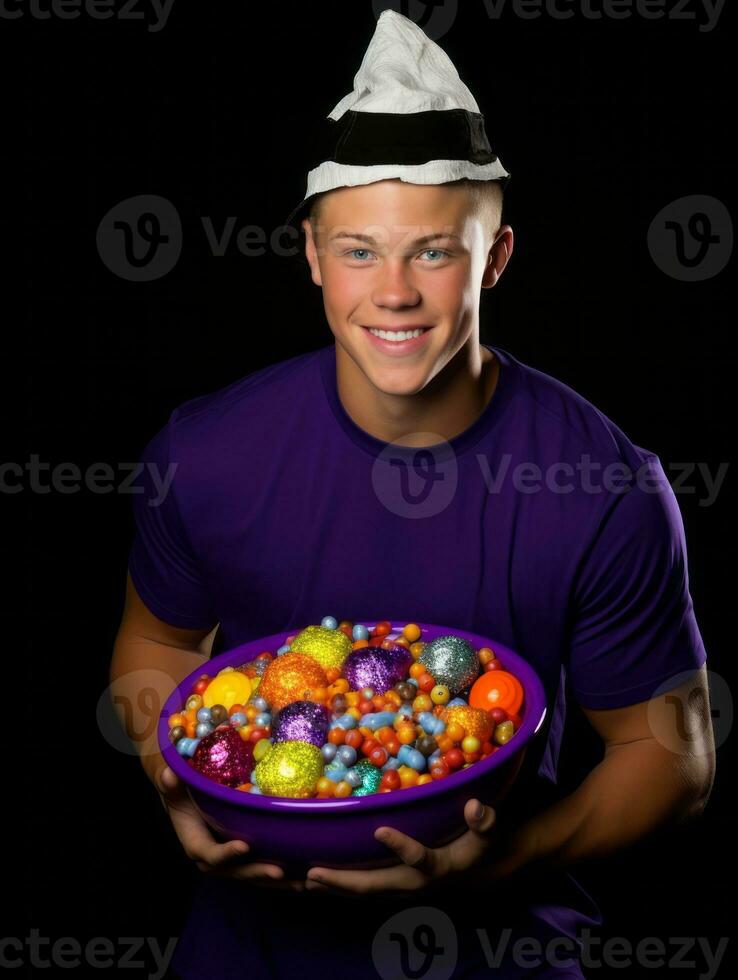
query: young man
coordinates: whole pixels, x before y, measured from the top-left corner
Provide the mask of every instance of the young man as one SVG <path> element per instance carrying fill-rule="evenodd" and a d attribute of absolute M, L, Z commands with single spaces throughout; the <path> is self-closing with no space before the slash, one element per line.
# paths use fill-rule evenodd
<path fill-rule="evenodd" d="M 383 838 L 399 864 L 365 873 L 312 868 L 305 881 L 287 881 L 278 867 L 251 860 L 242 844 L 217 842 L 160 756 L 149 746 L 141 755 L 186 853 L 205 874 L 173 963 L 180 975 L 327 976 L 342 970 L 357 978 L 387 975 L 381 925 L 406 906 L 443 909 L 453 936 L 435 937 L 437 946 L 457 944 L 458 976 L 489 976 L 490 944 L 506 925 L 513 929 L 498 976 L 521 976 L 532 968 L 510 948 L 517 937 L 561 943 L 542 958 L 538 975 L 579 976 L 576 940 L 580 927 L 602 922 L 598 908 L 567 870 L 593 856 L 602 857 L 702 810 L 715 774 L 710 727 L 699 714 L 695 690 L 706 706 L 705 654 L 688 589 L 686 546 L 678 505 L 657 456 L 633 444 L 617 426 L 571 388 L 479 339 L 479 289 L 495 286 L 513 250 L 513 229 L 500 223 L 502 164 L 482 147 L 470 95 L 415 24 L 387 10 L 348 98 L 333 113 L 349 122 L 308 183 L 311 218 L 302 222 L 312 280 L 321 287 L 333 343 L 309 354 L 289 358 L 178 407 L 145 449 L 147 492 L 135 498 L 137 535 L 131 552 L 126 606 L 110 673 L 119 681 L 156 666 L 172 683 L 205 662 L 200 646 L 218 623 L 227 647 L 317 621 L 324 617 L 429 621 L 472 630 L 508 645 L 529 660 L 543 680 L 550 709 L 513 794 L 497 813 L 473 798 L 466 805 L 467 832 L 447 847 L 432 849 L 389 828 Z M 604 744 L 604 758 L 572 795 L 556 799 L 556 768 L 565 712 L 565 680 Z M 402 113 L 402 133 L 438 112 L 426 145 L 408 150 L 386 108 Z M 159 501 L 151 466 L 163 474 L 177 464 L 169 493 Z M 423 73 L 429 71 L 434 89 L 453 102 L 427 107 Z M 404 71 L 387 71 L 394 50 Z M 407 86 L 408 63 L 416 65 L 415 85 Z M 685 748 L 684 728 L 699 735 Z M 469 141 L 457 140 L 460 118 Z M 672 699 L 681 700 L 680 728 Z"/>

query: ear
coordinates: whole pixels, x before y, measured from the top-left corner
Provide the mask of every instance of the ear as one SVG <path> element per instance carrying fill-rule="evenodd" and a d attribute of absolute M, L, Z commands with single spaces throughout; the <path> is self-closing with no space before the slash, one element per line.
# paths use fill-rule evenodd
<path fill-rule="evenodd" d="M 482 282 L 482 288 L 492 288 L 497 282 L 512 255 L 514 238 L 512 228 L 508 225 L 504 225 L 499 230 L 487 258 L 487 265 L 484 272 Z"/>
<path fill-rule="evenodd" d="M 322 286 L 322 280 L 317 251 L 317 246 L 314 239 L 312 225 L 307 217 L 300 223 L 305 235 L 305 242 L 306 258 L 310 266 L 312 280 L 317 286 Z"/>

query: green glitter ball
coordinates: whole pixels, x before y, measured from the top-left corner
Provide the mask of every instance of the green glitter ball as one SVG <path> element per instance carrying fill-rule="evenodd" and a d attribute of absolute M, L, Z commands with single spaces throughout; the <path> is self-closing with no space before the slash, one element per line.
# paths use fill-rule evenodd
<path fill-rule="evenodd" d="M 382 770 L 374 765 L 367 759 L 362 759 L 356 763 L 354 768 L 359 772 L 362 778 L 362 784 L 354 789 L 351 794 L 353 796 L 364 796 L 369 795 L 378 791 L 382 776 Z"/>
<path fill-rule="evenodd" d="M 478 677 L 480 666 L 479 657 L 473 646 L 463 638 L 453 635 L 439 637 L 425 644 L 418 661 L 428 670 L 437 683 L 447 686 L 452 695 L 456 695 Z"/>

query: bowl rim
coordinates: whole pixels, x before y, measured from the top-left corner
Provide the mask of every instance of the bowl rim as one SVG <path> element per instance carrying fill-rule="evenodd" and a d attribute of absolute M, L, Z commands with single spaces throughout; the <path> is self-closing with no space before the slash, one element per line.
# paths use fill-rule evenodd
<path fill-rule="evenodd" d="M 174 689 L 161 709 L 157 731 L 160 750 L 165 761 L 190 790 L 244 810 L 270 811 L 285 810 L 316 814 L 358 807 L 363 811 L 375 809 L 388 809 L 418 801 L 427 800 L 485 776 L 493 769 L 501 767 L 526 747 L 541 728 L 547 713 L 546 695 L 543 683 L 532 665 L 504 644 L 470 631 L 411 620 L 362 619 L 356 618 L 353 625 L 367 625 L 371 631 L 377 623 L 389 621 L 392 627 L 390 633 L 401 631 L 406 624 L 415 623 L 424 632 L 433 632 L 432 639 L 447 635 L 461 636 L 477 648 L 487 645 L 498 653 L 505 669 L 510 669 L 524 686 L 524 711 L 521 725 L 514 738 L 487 757 L 440 780 L 390 793 L 372 793 L 364 796 L 322 799 L 277 797 L 253 793 L 224 786 L 199 773 L 184 760 L 169 739 L 168 716 L 180 710 L 195 681 L 204 673 L 215 675 L 223 667 L 247 662 L 266 650 L 273 652 L 285 643 L 287 637 L 297 635 L 304 627 L 291 629 L 243 643 L 208 660 L 185 677 Z M 254 651 L 245 659 L 241 656 L 244 651 Z"/>

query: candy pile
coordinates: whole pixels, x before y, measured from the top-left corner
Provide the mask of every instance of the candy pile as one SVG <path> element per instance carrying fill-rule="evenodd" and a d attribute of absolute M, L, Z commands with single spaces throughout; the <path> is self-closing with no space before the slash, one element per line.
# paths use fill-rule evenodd
<path fill-rule="evenodd" d="M 168 717 L 170 741 L 193 768 L 216 782 L 246 792 L 293 798 L 334 798 L 392 791 L 437 781 L 494 753 L 514 736 L 520 726 L 524 694 L 520 681 L 504 667 L 489 647 L 475 649 L 468 641 L 451 633 L 423 643 L 420 628 L 412 622 L 395 632 L 386 620 L 369 627 L 328 616 L 291 637 L 275 653 L 264 651 L 246 665 L 224 667 L 216 676 L 200 675 L 182 711 Z"/>

